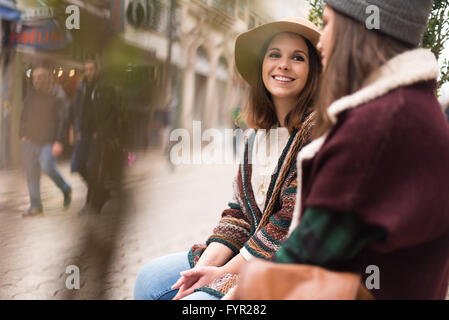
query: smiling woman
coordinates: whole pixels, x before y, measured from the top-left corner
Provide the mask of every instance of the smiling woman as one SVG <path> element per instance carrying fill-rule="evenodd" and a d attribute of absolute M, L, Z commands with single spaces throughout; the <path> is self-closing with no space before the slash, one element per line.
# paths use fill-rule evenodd
<path fill-rule="evenodd" d="M 314 119 L 312 107 L 321 69 L 320 59 L 315 47 L 320 34 L 312 23 L 299 18 L 289 18 L 284 20 L 266 24 L 240 35 L 236 41 L 235 56 L 237 69 L 250 86 L 249 102 L 245 112 L 247 123 L 253 129 L 246 142 L 244 156 L 234 184 L 234 199 L 222 213 L 220 221 L 205 244 L 194 245 L 188 253 L 183 252 L 153 260 L 144 267 L 138 276 L 134 291 L 136 299 L 220 299 L 235 285 L 240 269 L 247 261 L 255 258 L 270 259 L 275 253 L 286 236 L 291 221 L 296 195 L 296 157 L 300 149 L 309 142 Z"/>
<path fill-rule="evenodd" d="M 309 70 L 309 50 L 305 39 L 297 34 L 291 33 L 282 33 L 274 37 L 270 43 L 262 65 L 262 76 L 265 87 L 271 95 L 273 103 L 276 107 L 276 115 L 282 127 L 284 126 L 286 117 L 290 111 L 297 103 L 297 98 L 305 86 L 308 78 Z"/>
<path fill-rule="evenodd" d="M 249 101 L 246 112 L 246 120 L 251 128 L 268 130 L 282 121 L 284 126 L 291 132 L 296 127 L 300 126 L 304 115 L 304 107 L 312 104 L 315 91 L 318 86 L 319 78 L 321 71 L 321 64 L 318 52 L 314 46 L 318 41 L 317 34 L 311 31 L 315 27 L 308 21 L 298 18 L 294 18 L 302 21 L 302 25 L 296 29 L 286 21 L 275 22 L 260 26 L 247 33 L 241 35 L 236 41 L 236 64 L 241 74 L 250 85 L 250 92 Z M 287 77 L 296 81 L 286 83 L 271 78 L 275 76 Z M 288 91 L 290 87 L 296 87 L 296 95 L 292 100 L 292 94 Z M 279 44 L 283 44 L 283 48 L 279 48 Z M 275 112 L 281 110 L 281 115 Z M 265 72 L 273 72 L 266 75 Z M 290 99 L 284 99 L 290 95 Z M 275 102 L 280 102 L 275 106 Z M 286 86 L 278 86 L 282 84 Z M 294 106 L 290 105 L 294 102 Z"/>

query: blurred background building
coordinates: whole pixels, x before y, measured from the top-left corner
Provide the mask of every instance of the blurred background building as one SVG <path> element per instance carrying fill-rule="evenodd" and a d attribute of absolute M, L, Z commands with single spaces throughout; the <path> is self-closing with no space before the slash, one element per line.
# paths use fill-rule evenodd
<path fill-rule="evenodd" d="M 235 39 L 238 34 L 268 21 L 287 15 L 305 15 L 304 1 L 286 1 L 284 6 L 275 5 L 273 1 L 263 0 L 184 0 L 172 1 L 150 0 L 146 1 L 126 0 L 127 14 L 124 37 L 126 42 L 155 54 L 157 67 L 155 71 L 163 89 L 156 91 L 160 94 L 151 99 L 155 114 L 167 114 L 174 126 L 190 129 L 194 120 L 201 121 L 203 128 L 232 128 L 231 111 L 235 108 L 244 105 L 245 85 L 236 72 L 233 53 Z M 155 115 L 154 119 L 162 118 Z"/>
<path fill-rule="evenodd" d="M 233 52 L 235 39 L 238 34 L 265 22 L 286 16 L 307 16 L 306 1 L 283 0 L 281 5 L 269 0 L 53 0 L 0 0 L 1 33 L 2 43 L 0 65 L 0 104 L 2 108 L 0 126 L 0 167 L 6 168 L 20 166 L 20 144 L 18 138 L 18 129 L 24 96 L 30 84 L 30 74 L 34 65 L 44 62 L 52 66 L 56 85 L 62 88 L 69 104 L 75 93 L 77 85 L 82 78 L 82 62 L 90 57 L 99 61 L 104 76 L 120 93 L 127 125 L 123 133 L 128 148 L 137 150 L 161 145 L 161 129 L 180 127 L 190 129 L 194 120 L 202 121 L 202 128 L 232 128 L 232 111 L 243 106 L 245 102 L 245 85 L 235 69 Z M 65 9 L 70 5 L 76 5 L 80 10 L 80 29 L 67 29 L 65 23 L 68 16 Z M 68 138 L 66 150 L 70 152 L 71 140 Z"/>
<path fill-rule="evenodd" d="M 101 51 L 103 39 L 107 40 L 113 31 L 109 24 L 109 8 L 105 8 L 105 1 L 74 1 L 8 0 L 7 2 L 20 12 L 19 18 L 3 26 L 2 41 L 3 45 L 0 62 L 1 76 L 1 91 L 0 102 L 2 107 L 1 132 L 1 157 L 0 166 L 5 168 L 16 167 L 20 165 L 20 145 L 18 134 L 21 113 L 23 106 L 23 99 L 30 86 L 30 79 L 32 67 L 38 64 L 45 63 L 52 68 L 55 81 L 55 88 L 61 90 L 66 99 L 66 109 L 75 93 L 77 85 L 82 75 L 82 62 L 87 58 L 95 58 Z M 65 23 L 66 17 L 65 8 L 74 2 L 79 6 L 82 23 L 80 30 L 67 30 Z"/>

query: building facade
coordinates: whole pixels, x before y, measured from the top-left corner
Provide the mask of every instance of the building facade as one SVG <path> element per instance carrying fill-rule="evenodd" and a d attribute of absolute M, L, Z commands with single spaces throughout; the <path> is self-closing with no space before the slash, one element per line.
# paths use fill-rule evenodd
<path fill-rule="evenodd" d="M 245 102 L 246 92 L 245 84 L 236 71 L 234 61 L 234 43 L 238 34 L 266 22 L 279 18 L 287 12 L 301 16 L 305 6 L 295 7 L 299 1 L 291 2 L 290 10 L 279 10 L 279 3 L 266 0 L 179 0 L 175 1 L 147 0 L 127 0 L 125 6 L 127 13 L 127 19 L 123 36 L 126 41 L 143 49 L 155 52 L 156 58 L 162 63 L 171 65 L 171 90 L 166 90 L 166 95 L 177 95 L 177 125 L 188 129 L 192 128 L 192 121 L 202 121 L 202 128 L 232 128 L 231 113 L 234 108 L 242 107 Z M 167 104 L 167 97 L 161 97 L 155 100 L 156 108 L 164 108 Z M 163 80 L 166 69 L 160 69 L 159 78 Z M 174 16 L 170 21 L 170 11 Z M 172 25 L 171 37 L 169 30 Z"/>
<path fill-rule="evenodd" d="M 158 111 L 173 110 L 171 127 L 183 127 L 191 130 L 194 121 L 201 121 L 202 128 L 232 128 L 232 110 L 242 108 L 246 101 L 246 86 L 236 70 L 234 60 L 234 43 L 238 34 L 261 24 L 286 15 L 305 15 L 304 1 L 282 1 L 281 7 L 278 1 L 264 0 L 60 0 L 58 9 L 50 10 L 44 6 L 47 1 L 17 0 L 17 6 L 22 12 L 21 20 L 13 24 L 9 33 L 1 36 L 7 45 L 1 57 L 2 73 L 2 115 L 0 137 L 2 152 L 0 167 L 17 167 L 20 163 L 20 142 L 17 135 L 27 82 L 27 75 L 32 65 L 44 60 L 54 63 L 56 73 L 82 75 L 82 62 L 87 58 L 95 58 L 107 65 L 111 75 L 120 80 L 116 83 L 123 87 L 133 113 L 132 117 L 141 122 L 138 126 L 144 131 L 151 127 Z M 44 48 L 23 41 L 32 42 L 31 35 L 35 36 L 41 31 L 32 29 L 45 20 L 49 23 L 59 20 L 59 30 L 72 39 L 61 48 L 49 44 Z M 81 16 L 80 30 L 64 30 L 64 7 L 75 5 L 80 8 Z"/>
<path fill-rule="evenodd" d="M 79 79 L 82 72 L 82 61 L 89 57 L 94 57 L 101 50 L 99 45 L 95 48 L 89 44 L 81 44 L 84 38 L 92 38 L 91 43 L 98 42 L 99 35 L 104 37 L 110 33 L 109 23 L 110 19 L 109 7 L 98 1 L 83 2 L 74 0 L 60 1 L 58 7 L 50 7 L 46 1 L 24 0 L 14 0 L 15 8 L 20 12 L 19 18 L 9 24 L 1 35 L 1 41 L 4 45 L 1 51 L 0 62 L 1 75 L 0 80 L 1 88 L 0 101 L 2 108 L 1 118 L 0 143 L 1 154 L 0 161 L 0 168 L 15 168 L 20 166 L 21 160 L 20 141 L 18 135 L 23 104 L 23 100 L 30 85 L 31 67 L 41 63 L 45 63 L 52 67 L 55 80 L 58 84 L 71 86 L 73 92 L 75 79 Z M 77 4 L 80 9 L 84 24 L 80 25 L 82 29 L 78 32 L 67 29 L 64 23 L 66 17 L 65 8 L 73 3 Z M 96 30 L 88 29 L 89 24 L 97 26 Z"/>

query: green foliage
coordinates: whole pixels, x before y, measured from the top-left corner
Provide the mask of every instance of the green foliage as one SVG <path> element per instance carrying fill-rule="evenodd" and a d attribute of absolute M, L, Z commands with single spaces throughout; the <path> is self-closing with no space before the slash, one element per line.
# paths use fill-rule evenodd
<path fill-rule="evenodd" d="M 438 83 L 440 89 L 445 83 L 449 82 L 449 59 L 443 58 L 441 56 L 445 48 L 447 48 L 449 37 L 449 0 L 434 0 L 431 15 L 430 15 L 428 28 L 424 35 L 423 42 L 423 47 L 431 49 L 431 50 L 439 60 L 441 64 L 441 77 Z M 324 7 L 323 0 L 308 0 L 311 8 L 309 14 L 309 20 L 318 26 L 322 26 L 322 16 Z"/>
<path fill-rule="evenodd" d="M 449 59 L 442 59 L 441 55 L 446 46 L 449 39 L 449 2 L 446 0 L 434 0 L 433 5 L 432 12 L 429 19 L 429 25 L 423 39 L 423 46 L 430 49 L 441 62 L 441 77 L 438 84 L 440 89 L 449 80 Z"/>
<path fill-rule="evenodd" d="M 321 28 L 322 24 L 322 20 L 324 5 L 323 0 L 308 0 L 310 7 L 309 16 L 309 20 L 317 26 Z"/>

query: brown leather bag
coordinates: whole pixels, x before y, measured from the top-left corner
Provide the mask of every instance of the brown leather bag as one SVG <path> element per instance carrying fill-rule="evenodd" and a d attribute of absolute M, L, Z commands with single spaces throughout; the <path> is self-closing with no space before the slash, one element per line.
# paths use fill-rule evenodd
<path fill-rule="evenodd" d="M 287 264 L 282 264 L 264 261 L 257 259 L 249 263 L 242 270 L 240 274 L 238 283 L 235 289 L 227 298 L 234 300 L 369 300 L 374 299 L 370 293 L 361 283 L 361 276 L 356 274 L 329 271 L 319 267 L 307 265 Z"/>

